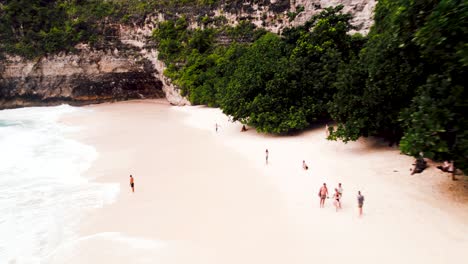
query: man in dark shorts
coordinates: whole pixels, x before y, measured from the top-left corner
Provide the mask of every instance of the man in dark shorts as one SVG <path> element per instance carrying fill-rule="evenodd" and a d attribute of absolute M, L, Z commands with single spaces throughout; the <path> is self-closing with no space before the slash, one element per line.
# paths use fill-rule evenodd
<path fill-rule="evenodd" d="M 320 198 L 320 208 L 323 208 L 324 206 L 325 199 L 327 198 L 328 194 L 328 190 L 326 186 L 326 183 L 323 183 L 323 185 L 320 189 L 318 194 Z"/>
<path fill-rule="evenodd" d="M 133 179 L 132 175 L 130 175 L 130 186 L 132 190 L 133 193 L 134 191 L 134 177 Z"/>

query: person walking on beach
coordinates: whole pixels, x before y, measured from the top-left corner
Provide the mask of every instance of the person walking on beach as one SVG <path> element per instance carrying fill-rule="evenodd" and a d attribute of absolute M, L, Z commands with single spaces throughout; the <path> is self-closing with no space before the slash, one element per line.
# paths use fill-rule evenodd
<path fill-rule="evenodd" d="M 267 148 L 265 152 L 266 163 L 268 166 L 268 162 L 269 152 Z"/>
<path fill-rule="evenodd" d="M 133 194 L 134 192 L 134 179 L 132 175 L 130 175 L 130 186 L 132 190 Z"/>
<path fill-rule="evenodd" d="M 362 214 L 362 209 L 364 200 L 364 196 L 362 195 L 360 191 L 358 191 L 357 202 L 358 200 L 359 215 L 361 218 Z"/>
<path fill-rule="evenodd" d="M 341 205 L 340 201 L 341 195 L 338 189 L 339 188 L 335 188 L 335 192 L 333 197 L 334 197 L 335 200 L 334 203 L 336 210 L 337 212 L 339 208 L 340 209 L 341 209 Z"/>
<path fill-rule="evenodd" d="M 327 199 L 328 194 L 328 190 L 326 186 L 326 183 L 323 183 L 323 185 L 320 189 L 318 194 L 320 198 L 320 208 L 324 208 L 324 204 L 326 197 Z"/>
<path fill-rule="evenodd" d="M 340 196 L 340 198 L 341 198 L 343 194 L 343 190 L 342 185 L 340 182 L 337 189 Z M 339 208 L 341 209 L 341 201 L 339 204 Z"/>
<path fill-rule="evenodd" d="M 304 159 L 302 165 L 302 166 L 304 170 L 308 170 L 308 167 Z"/>
<path fill-rule="evenodd" d="M 216 122 L 215 124 L 215 131 L 218 132 L 218 128 L 220 127 Z"/>

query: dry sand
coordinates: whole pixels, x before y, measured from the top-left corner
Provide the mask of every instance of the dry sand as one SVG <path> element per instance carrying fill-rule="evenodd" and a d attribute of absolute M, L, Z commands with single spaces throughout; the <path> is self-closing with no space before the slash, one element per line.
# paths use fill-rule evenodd
<path fill-rule="evenodd" d="M 409 176 L 409 168 L 414 159 L 399 154 L 398 150 L 370 139 L 345 144 L 325 140 L 324 128 L 320 127 L 295 136 L 281 137 L 257 134 L 253 129 L 240 133 L 241 124 L 229 122 L 220 110 L 201 107 L 173 107 L 162 101 L 135 101 L 85 107 L 91 112 L 67 117 L 64 122 L 82 128 L 74 137 L 97 148 L 100 157 L 86 175 L 98 182 L 120 182 L 121 190 L 115 203 L 90 212 L 83 221 L 80 232 L 81 238 L 64 245 L 49 258 L 49 263 L 254 263 L 445 263 L 465 261 L 468 247 L 468 184 L 465 179 L 453 182 L 433 165 L 421 174 Z M 333 207 L 332 199 L 328 199 L 324 208 L 320 210 L 317 192 L 324 181 L 331 191 L 340 181 L 344 187 L 343 209 L 337 213 Z M 358 218 L 356 194 L 359 189 L 365 195 L 364 217 Z M 135 176 L 136 193 L 131 193 L 128 183 L 129 173 Z M 269 149 L 269 165 L 265 164 L 265 148 Z M 302 170 L 302 160 L 306 160 L 310 170 Z M 221 126 L 215 133 L 215 122 Z"/>

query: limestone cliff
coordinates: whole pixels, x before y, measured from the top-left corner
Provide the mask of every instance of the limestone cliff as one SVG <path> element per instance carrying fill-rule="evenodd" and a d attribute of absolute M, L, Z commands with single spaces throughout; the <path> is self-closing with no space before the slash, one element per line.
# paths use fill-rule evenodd
<path fill-rule="evenodd" d="M 166 65 L 157 58 L 158 53 L 150 39 L 151 33 L 158 23 L 173 16 L 189 13 L 191 28 L 204 26 L 200 23 L 202 17 L 224 17 L 228 24 L 235 25 L 241 20 L 249 20 L 258 26 L 274 32 L 280 32 L 283 28 L 302 24 L 324 8 L 340 4 L 345 6 L 344 11 L 354 14 L 353 23 L 359 32 L 366 34 L 371 26 L 373 9 L 376 0 L 252 0 L 250 1 L 238 0 L 234 1 L 222 1 L 217 7 L 210 9 L 205 8 L 182 10 L 155 10 L 154 14 L 148 16 L 138 23 L 131 25 L 109 24 L 112 29 L 111 41 L 100 47 L 91 48 L 86 45 L 78 45 L 74 53 L 51 55 L 33 60 L 28 60 L 15 56 L 7 56 L 0 60 L 0 109 L 17 107 L 66 103 L 75 105 L 141 98 L 157 98 L 166 97 L 172 104 L 181 105 L 190 103 L 181 95 L 178 88 L 163 74 Z"/>
<path fill-rule="evenodd" d="M 162 90 L 162 82 L 154 76 L 155 70 L 151 62 L 132 50 L 128 49 L 121 51 L 117 49 L 111 50 L 91 50 L 86 47 L 81 47 L 75 54 L 60 54 L 41 58 L 34 61 L 17 57 L 7 56 L 0 69 L 0 108 L 8 108 L 39 105 L 47 105 L 63 103 L 68 103 L 74 105 L 141 98 L 160 98 L 165 96 Z"/>

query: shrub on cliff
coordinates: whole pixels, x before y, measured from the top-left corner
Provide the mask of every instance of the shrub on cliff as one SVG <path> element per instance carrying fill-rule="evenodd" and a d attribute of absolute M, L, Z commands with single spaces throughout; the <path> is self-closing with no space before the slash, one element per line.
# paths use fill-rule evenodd
<path fill-rule="evenodd" d="M 110 2 L 94 0 L 80 1 L 66 1 L 62 0 L 54 1 L 26 0 L 10 0 L 1 2 L 0 9 L 0 48 L 0 53 L 8 53 L 20 55 L 30 58 L 44 54 L 72 50 L 75 45 L 80 42 L 97 42 L 101 37 L 102 29 L 97 22 L 102 18 L 111 15 L 114 11 L 114 5 Z"/>

